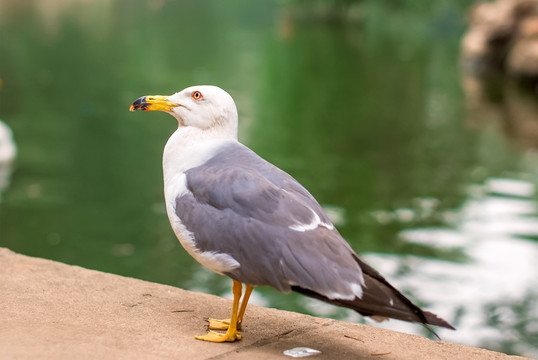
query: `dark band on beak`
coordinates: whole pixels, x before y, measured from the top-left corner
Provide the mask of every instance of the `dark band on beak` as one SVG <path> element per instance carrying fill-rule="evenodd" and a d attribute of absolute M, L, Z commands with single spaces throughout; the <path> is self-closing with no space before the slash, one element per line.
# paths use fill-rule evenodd
<path fill-rule="evenodd" d="M 129 111 L 136 111 L 138 110 L 147 111 L 147 109 L 149 105 L 146 101 L 147 96 L 143 96 L 134 101 L 130 107 Z"/>
<path fill-rule="evenodd" d="M 175 107 L 180 106 L 168 100 L 168 96 L 154 95 L 156 96 L 144 96 L 139 98 L 132 103 L 129 109 L 131 111 L 136 111 L 138 110 L 143 111 L 161 111 L 170 112 Z"/>

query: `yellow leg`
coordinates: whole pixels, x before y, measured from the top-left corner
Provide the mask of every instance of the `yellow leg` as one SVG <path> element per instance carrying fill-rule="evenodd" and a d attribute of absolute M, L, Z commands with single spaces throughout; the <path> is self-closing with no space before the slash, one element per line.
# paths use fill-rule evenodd
<path fill-rule="evenodd" d="M 241 331 L 241 326 L 243 317 L 251 294 L 253 290 L 253 286 L 245 285 L 245 293 L 243 297 L 240 309 L 238 315 L 237 329 Z M 228 330 L 230 323 L 230 319 L 224 319 L 222 320 L 210 318 L 208 319 L 209 325 L 209 329 L 214 330 Z"/>
<path fill-rule="evenodd" d="M 195 339 L 213 342 L 232 342 L 241 339 L 241 334 L 237 331 L 239 302 L 242 294 L 242 284 L 234 280 L 233 283 L 233 296 L 234 294 L 232 313 L 230 324 L 225 334 L 218 333 L 210 330 L 206 335 L 200 336 L 196 336 Z"/>
<path fill-rule="evenodd" d="M 245 294 L 244 294 L 240 310 L 238 315 L 238 319 L 237 324 L 238 329 L 241 329 L 242 320 L 245 313 L 249 298 L 253 290 L 253 286 L 245 285 Z"/>

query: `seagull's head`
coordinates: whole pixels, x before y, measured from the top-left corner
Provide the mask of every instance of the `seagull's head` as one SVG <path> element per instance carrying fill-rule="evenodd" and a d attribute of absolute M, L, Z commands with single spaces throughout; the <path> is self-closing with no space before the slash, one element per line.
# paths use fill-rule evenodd
<path fill-rule="evenodd" d="M 142 110 L 143 111 L 163 111 L 168 113 L 175 117 L 178 121 L 180 126 L 189 127 L 195 127 L 202 130 L 217 129 L 227 130 L 237 132 L 237 128 L 238 118 L 236 106 L 231 96 L 225 91 L 218 87 L 209 85 L 202 85 L 198 86 L 191 86 L 172 95 L 168 96 L 154 95 L 139 97 L 130 107 L 130 111 Z"/>

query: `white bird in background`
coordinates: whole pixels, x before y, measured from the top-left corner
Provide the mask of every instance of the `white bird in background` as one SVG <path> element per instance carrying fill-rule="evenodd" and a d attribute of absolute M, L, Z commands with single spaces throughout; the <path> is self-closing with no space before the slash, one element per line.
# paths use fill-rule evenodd
<path fill-rule="evenodd" d="M 0 164 L 4 164 L 12 162 L 16 155 L 16 147 L 13 138 L 11 129 L 5 123 L 0 120 Z"/>
<path fill-rule="evenodd" d="M 12 163 L 15 158 L 16 154 L 16 146 L 13 138 L 11 129 L 7 126 L 4 122 L 0 121 L 0 195 L 7 187 L 9 185 L 9 181 L 12 169 Z"/>
<path fill-rule="evenodd" d="M 434 314 L 422 310 L 402 294 L 374 269 L 361 260 L 339 233 L 314 197 L 291 176 L 263 159 L 237 140 L 238 118 L 236 106 L 230 95 L 216 86 L 192 86 L 170 96 L 145 96 L 138 99 L 131 105 L 130 110 L 164 111 L 175 117 L 179 126 L 165 146 L 163 160 L 165 198 L 167 211 L 173 230 L 186 251 L 199 262 L 214 272 L 233 278 L 233 308 L 230 320 L 210 320 L 210 330 L 227 330 L 224 334 L 213 331 L 196 339 L 215 342 L 234 341 L 242 339 L 239 331 L 251 291 L 256 286 L 271 286 L 282 292 L 294 291 L 329 303 L 352 309 L 363 315 L 379 319 L 391 318 L 454 329 L 451 325 Z M 247 285 L 241 306 L 242 284 Z"/>

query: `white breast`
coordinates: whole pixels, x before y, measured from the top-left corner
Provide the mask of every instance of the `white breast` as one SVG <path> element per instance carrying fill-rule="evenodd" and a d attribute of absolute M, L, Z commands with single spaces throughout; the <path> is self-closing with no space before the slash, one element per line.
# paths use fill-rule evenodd
<path fill-rule="evenodd" d="M 193 234 L 186 228 L 181 220 L 176 214 L 175 205 L 177 198 L 190 193 L 187 187 L 185 172 L 190 169 L 202 165 L 211 158 L 224 146 L 237 140 L 216 138 L 198 137 L 196 131 L 189 133 L 189 129 L 186 134 L 184 128 L 179 128 L 170 138 L 166 144 L 163 156 L 164 190 L 167 213 L 173 230 L 181 244 L 190 255 L 207 268 L 217 273 L 223 274 L 241 266 L 234 258 L 227 254 L 210 251 L 202 252 L 196 246 L 196 240 Z"/>

